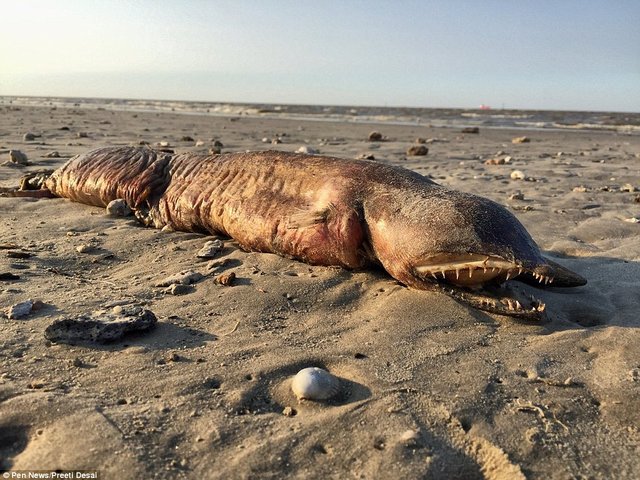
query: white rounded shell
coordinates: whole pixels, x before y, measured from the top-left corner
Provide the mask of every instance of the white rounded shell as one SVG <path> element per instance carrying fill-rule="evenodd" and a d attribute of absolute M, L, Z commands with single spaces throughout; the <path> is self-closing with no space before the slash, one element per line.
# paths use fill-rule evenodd
<path fill-rule="evenodd" d="M 310 400 L 326 400 L 335 396 L 340 391 L 340 383 L 339 379 L 327 371 L 317 367 L 310 367 L 301 370 L 296 374 L 292 381 L 291 386 L 293 392 L 299 400 L 305 399 Z"/>

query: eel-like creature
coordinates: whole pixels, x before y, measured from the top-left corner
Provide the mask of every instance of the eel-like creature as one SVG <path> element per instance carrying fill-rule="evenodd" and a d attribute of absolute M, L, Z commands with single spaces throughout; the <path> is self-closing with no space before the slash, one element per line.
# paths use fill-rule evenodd
<path fill-rule="evenodd" d="M 90 205 L 105 206 L 114 199 L 123 199 L 143 223 L 159 228 L 167 225 L 176 230 L 222 234 L 233 238 L 246 251 L 270 252 L 316 265 L 331 265 L 357 269 L 378 264 L 402 284 L 416 289 L 440 291 L 482 310 L 499 314 L 529 318 L 542 318 L 545 305 L 530 295 L 526 301 L 514 298 L 515 293 L 501 284 L 514 278 L 539 286 L 573 287 L 586 284 L 586 279 L 546 258 L 521 223 L 501 205 L 485 198 L 448 189 L 413 171 L 372 161 L 354 160 L 271 151 L 212 155 L 208 156 L 189 153 L 174 155 L 147 148 L 105 147 L 76 156 L 46 179 L 41 190 L 31 195 L 63 197 Z"/>

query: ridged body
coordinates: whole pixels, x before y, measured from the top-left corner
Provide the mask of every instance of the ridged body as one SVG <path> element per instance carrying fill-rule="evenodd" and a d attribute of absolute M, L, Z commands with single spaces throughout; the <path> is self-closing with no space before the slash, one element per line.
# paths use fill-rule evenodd
<path fill-rule="evenodd" d="M 584 279 L 543 257 L 534 241 L 516 218 L 503 207 L 485 198 L 448 189 L 413 171 L 370 161 L 350 160 L 272 151 L 215 155 L 167 154 L 147 148 L 107 147 L 74 157 L 45 181 L 45 187 L 54 195 L 97 206 L 105 206 L 114 199 L 123 199 L 147 223 L 160 227 L 167 225 L 177 230 L 206 232 L 231 236 L 246 250 L 276 253 L 312 264 L 359 268 L 371 263 L 381 264 L 389 274 L 406 285 L 421 289 L 439 288 L 438 273 L 446 285 L 481 285 L 493 279 L 499 283 L 515 275 L 543 283 L 555 277 L 555 286 L 584 285 Z M 485 307 L 479 307 L 502 312 L 502 306 Z M 458 291 L 448 287 L 446 293 L 459 296 Z M 504 303 L 513 315 L 511 302 Z"/>

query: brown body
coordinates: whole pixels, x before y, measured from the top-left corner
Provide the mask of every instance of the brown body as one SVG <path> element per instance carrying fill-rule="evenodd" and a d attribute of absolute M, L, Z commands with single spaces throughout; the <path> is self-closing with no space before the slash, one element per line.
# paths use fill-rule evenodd
<path fill-rule="evenodd" d="M 372 263 L 380 264 L 396 279 L 409 286 L 421 289 L 440 289 L 479 308 L 509 315 L 531 316 L 542 312 L 538 304 L 526 309 L 503 299 L 487 299 L 466 288 L 501 282 L 515 276 L 544 283 L 555 281 L 555 286 L 574 286 L 586 283 L 581 277 L 544 258 L 524 227 L 504 207 L 484 198 L 447 189 L 412 171 L 369 161 L 350 160 L 268 151 L 207 156 L 191 154 L 171 155 L 145 148 L 101 148 L 74 158 L 47 179 L 44 186 L 54 195 L 101 207 L 115 199 L 124 199 L 144 222 L 159 227 L 168 225 L 177 230 L 216 233 L 231 236 L 246 250 L 276 253 L 313 264 L 360 268 Z"/>

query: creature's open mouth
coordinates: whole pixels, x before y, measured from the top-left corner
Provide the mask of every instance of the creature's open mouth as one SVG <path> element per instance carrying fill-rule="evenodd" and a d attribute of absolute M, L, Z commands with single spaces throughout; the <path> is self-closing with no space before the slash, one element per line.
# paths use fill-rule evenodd
<path fill-rule="evenodd" d="M 516 277 L 545 287 L 555 281 L 548 268 L 542 265 L 532 270 L 521 264 L 498 257 L 478 254 L 439 254 L 422 260 L 414 269 L 417 276 L 424 281 L 437 282 L 442 291 L 455 298 L 482 310 L 505 315 L 529 318 L 540 318 L 545 309 L 545 304 L 531 295 L 524 294 L 501 284 Z"/>

